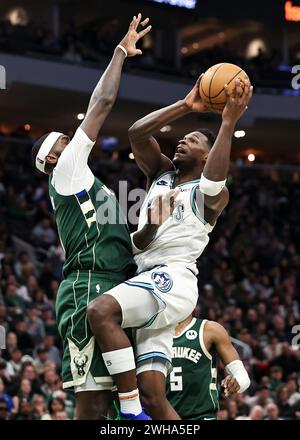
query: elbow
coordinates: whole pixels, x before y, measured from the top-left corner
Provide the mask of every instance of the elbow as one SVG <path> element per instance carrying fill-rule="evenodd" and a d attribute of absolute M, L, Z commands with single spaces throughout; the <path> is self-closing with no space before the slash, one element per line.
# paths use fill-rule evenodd
<path fill-rule="evenodd" d="M 112 109 L 114 102 L 114 101 L 113 97 L 102 97 L 99 101 L 99 107 L 100 107 L 105 111 L 110 111 Z"/>
<path fill-rule="evenodd" d="M 110 111 L 113 106 L 115 100 L 113 95 L 111 94 L 108 95 L 100 94 L 96 96 L 95 95 L 93 103 L 92 108 L 100 110 L 101 112 L 106 111 Z"/>
<path fill-rule="evenodd" d="M 137 122 L 135 122 L 128 130 L 128 135 L 130 140 L 136 140 L 140 138 L 141 136 L 142 131 L 141 128 Z"/>

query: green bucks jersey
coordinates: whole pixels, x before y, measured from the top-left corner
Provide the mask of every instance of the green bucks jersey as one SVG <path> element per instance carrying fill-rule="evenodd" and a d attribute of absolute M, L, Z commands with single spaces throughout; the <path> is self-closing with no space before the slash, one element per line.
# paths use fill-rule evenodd
<path fill-rule="evenodd" d="M 114 195 L 99 179 L 95 178 L 92 186 L 88 191 L 84 190 L 74 195 L 64 196 L 57 193 L 51 182 L 51 175 L 49 181 L 49 192 L 55 214 L 57 226 L 61 242 L 66 254 L 66 258 L 64 266 L 64 275 L 66 276 L 74 270 L 89 270 L 119 274 L 126 279 L 134 274 L 136 268 L 133 258 L 131 240 L 126 220 Z"/>
<path fill-rule="evenodd" d="M 217 374 L 215 353 L 210 354 L 205 347 L 203 337 L 203 333 L 206 320 L 202 320 L 194 318 L 191 322 L 180 335 L 174 337 L 173 342 L 173 355 L 172 359 L 173 369 L 168 379 L 167 386 L 167 397 L 171 404 L 181 417 L 184 420 L 215 419 L 218 408 Z"/>

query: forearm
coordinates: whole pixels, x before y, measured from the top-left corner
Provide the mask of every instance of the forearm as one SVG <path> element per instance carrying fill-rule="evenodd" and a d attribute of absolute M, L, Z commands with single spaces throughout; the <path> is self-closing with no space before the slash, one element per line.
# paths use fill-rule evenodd
<path fill-rule="evenodd" d="M 119 88 L 120 81 L 123 64 L 125 59 L 125 55 L 121 49 L 116 48 L 113 56 L 110 63 L 101 77 L 91 96 L 87 112 L 93 107 L 98 104 L 102 106 L 107 105 L 112 107 L 116 99 Z"/>
<path fill-rule="evenodd" d="M 142 139 L 147 138 L 159 130 L 165 125 L 173 121 L 186 115 L 191 112 L 184 100 L 180 100 L 173 104 L 153 112 L 141 119 L 136 122 L 130 127 L 129 132 L 129 136 L 133 139 Z"/>
<path fill-rule="evenodd" d="M 215 182 L 222 181 L 226 179 L 229 167 L 232 141 L 232 138 L 235 126 L 232 122 L 225 122 L 223 121 L 216 140 L 210 152 L 209 153 L 208 158 L 203 170 L 203 175 L 208 179 Z"/>
<path fill-rule="evenodd" d="M 132 234 L 132 240 L 134 245 L 138 250 L 142 250 L 146 248 L 153 240 L 155 237 L 158 227 L 158 225 L 153 224 L 149 224 L 147 223 L 142 229 Z"/>

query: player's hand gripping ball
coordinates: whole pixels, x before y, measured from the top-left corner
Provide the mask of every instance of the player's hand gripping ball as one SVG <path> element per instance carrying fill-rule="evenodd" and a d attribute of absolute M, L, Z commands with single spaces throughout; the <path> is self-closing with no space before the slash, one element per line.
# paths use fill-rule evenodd
<path fill-rule="evenodd" d="M 233 93 L 236 83 L 236 79 L 240 79 L 241 90 L 244 91 L 245 80 L 251 81 L 250 80 L 246 72 L 238 66 L 230 63 L 221 63 L 213 66 L 208 69 L 201 78 L 199 89 L 200 96 L 207 109 L 217 113 L 222 113 L 227 101 L 227 96 L 224 87 L 227 83 L 229 95 Z"/>

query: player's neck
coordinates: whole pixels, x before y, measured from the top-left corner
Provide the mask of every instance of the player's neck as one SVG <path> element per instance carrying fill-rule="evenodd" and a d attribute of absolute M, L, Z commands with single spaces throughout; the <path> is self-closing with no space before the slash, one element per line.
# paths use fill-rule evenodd
<path fill-rule="evenodd" d="M 182 333 L 185 328 L 189 325 L 193 318 L 191 314 L 190 316 L 176 326 L 175 331 L 175 336 L 177 336 Z"/>
<path fill-rule="evenodd" d="M 175 185 L 183 184 L 183 183 L 195 180 L 196 179 L 200 179 L 202 171 L 203 170 L 197 169 L 198 170 L 192 169 L 194 170 L 188 170 L 178 169 L 177 168 L 176 173 Z"/>

